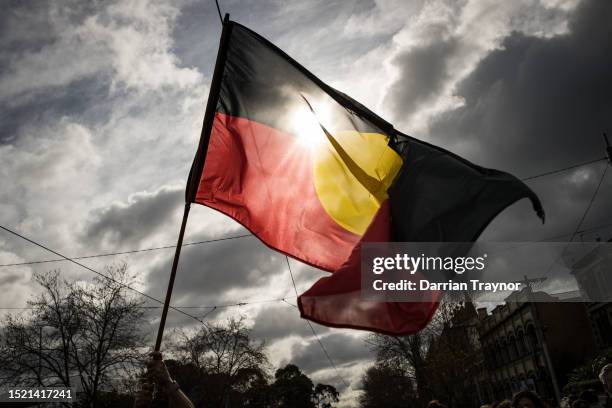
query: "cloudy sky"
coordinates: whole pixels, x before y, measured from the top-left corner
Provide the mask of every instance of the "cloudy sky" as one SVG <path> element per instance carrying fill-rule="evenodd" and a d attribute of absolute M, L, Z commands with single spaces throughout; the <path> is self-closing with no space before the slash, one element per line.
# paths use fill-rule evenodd
<path fill-rule="evenodd" d="M 221 28 L 213 1 L 196 0 L 64 1 L 2 1 L 0 19 L 0 225 L 10 227 L 71 257 L 168 245 L 176 241 L 182 211 L 184 184 L 196 147 Z M 449 149 L 481 165 L 500 169 L 524 177 L 603 157 L 602 131 L 612 132 L 612 2 L 605 0 L 523 0 L 501 2 L 492 0 L 236 1 L 221 0 L 222 11 L 273 41 L 326 82 L 367 105 L 404 132 Z M 283 302 L 258 302 L 283 297 L 296 302 L 284 258 L 265 248 L 256 238 L 249 237 L 184 248 L 173 300 L 176 306 L 201 306 L 256 301 L 248 306 L 216 309 L 205 318 L 215 321 L 240 312 L 248 318 L 258 338 L 267 339 L 273 364 L 296 363 L 315 379 L 339 386 L 348 405 L 358 389 L 360 376 L 373 359 L 360 332 L 315 327 L 349 387 L 343 386 L 295 308 Z M 604 161 L 528 182 L 544 202 L 548 222 L 542 227 L 526 202 L 520 202 L 499 216 L 482 235 L 483 240 L 519 241 L 543 239 L 573 233 L 601 177 Z M 172 254 L 172 249 L 83 261 L 95 269 L 114 262 L 127 262 L 141 280 L 140 288 L 155 297 L 163 298 Z M 63 263 L 0 268 L 0 307 L 21 307 L 35 290 L 30 278 L 34 271 L 59 267 L 68 279 L 89 280 L 92 274 Z M 190 242 L 245 234 L 241 226 L 202 206 L 192 208 L 185 241 Z M 612 238 L 612 228 L 590 229 L 611 223 L 612 178 L 609 174 L 583 223 L 578 239 Z M 0 264 L 46 259 L 51 255 L 5 233 L 0 233 Z M 299 290 L 306 290 L 322 273 L 291 260 Z M 171 311 L 168 324 L 174 328 L 194 323 Z M 156 328 L 155 316 L 151 316 L 152 331 Z"/>

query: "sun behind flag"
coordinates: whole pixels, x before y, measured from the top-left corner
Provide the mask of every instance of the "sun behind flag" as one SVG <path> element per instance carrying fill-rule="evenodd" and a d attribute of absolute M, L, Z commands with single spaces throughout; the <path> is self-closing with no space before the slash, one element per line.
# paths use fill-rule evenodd
<path fill-rule="evenodd" d="M 325 84 L 277 47 L 242 25 L 226 20 L 219 56 L 218 95 L 210 94 L 217 106 L 208 132 L 204 132 L 191 171 L 186 194 L 187 201 L 206 205 L 234 218 L 270 247 L 315 267 L 331 272 L 331 276 L 321 279 L 297 300 L 302 316 L 325 325 L 364 329 L 393 334 L 412 334 L 426 325 L 437 307 L 437 302 L 406 303 L 367 302 L 360 299 L 359 247 L 361 242 L 410 241 L 474 241 L 490 221 L 507 206 L 522 198 L 530 198 L 538 215 L 543 218 L 542 208 L 536 195 L 518 179 L 506 173 L 479 167 L 447 151 L 407 136 L 360 104 Z"/>

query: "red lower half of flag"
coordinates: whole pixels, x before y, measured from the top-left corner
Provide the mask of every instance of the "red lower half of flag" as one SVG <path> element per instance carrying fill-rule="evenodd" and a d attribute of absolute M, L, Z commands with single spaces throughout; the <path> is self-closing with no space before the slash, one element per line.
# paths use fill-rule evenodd
<path fill-rule="evenodd" d="M 314 188 L 312 160 L 308 150 L 295 136 L 247 119 L 217 113 L 214 121 L 204 168 L 195 201 L 215 209 L 235 219 L 270 247 L 318 268 L 330 271 L 337 270 L 347 259 L 361 237 L 341 227 L 324 210 Z"/>
<path fill-rule="evenodd" d="M 407 335 L 416 333 L 425 327 L 429 322 L 437 309 L 441 292 L 428 291 L 423 293 L 425 301 L 421 302 L 383 302 L 363 300 L 361 292 L 361 247 L 357 246 L 345 264 L 330 276 L 319 279 L 315 284 L 298 298 L 298 304 L 301 316 L 321 324 L 334 327 L 368 330 L 391 335 Z M 385 234 L 381 235 L 379 230 L 368 230 L 364 236 L 364 242 L 379 242 L 384 240 Z M 389 205 L 384 205 L 377 217 L 388 218 Z"/>

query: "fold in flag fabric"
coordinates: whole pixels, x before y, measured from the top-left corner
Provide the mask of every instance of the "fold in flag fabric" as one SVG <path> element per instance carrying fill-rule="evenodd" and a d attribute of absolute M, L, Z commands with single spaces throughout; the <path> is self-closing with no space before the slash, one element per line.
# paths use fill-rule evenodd
<path fill-rule="evenodd" d="M 364 329 L 388 334 L 403 335 L 417 332 L 427 324 L 437 307 L 437 301 L 403 303 L 363 301 L 360 296 L 360 243 L 393 241 L 458 242 L 474 241 L 493 218 L 506 207 L 522 198 L 529 198 L 539 216 L 543 218 L 543 211 L 537 196 L 522 182 L 510 174 L 477 166 L 448 151 L 405 135 L 356 101 L 325 84 L 273 44 L 244 26 L 228 20 L 224 27 L 225 42 L 220 50 L 220 87 L 210 134 L 203 134 L 190 175 L 186 200 L 213 208 L 235 219 L 271 248 L 332 274 L 320 279 L 297 299 L 302 317 L 328 326 Z"/>

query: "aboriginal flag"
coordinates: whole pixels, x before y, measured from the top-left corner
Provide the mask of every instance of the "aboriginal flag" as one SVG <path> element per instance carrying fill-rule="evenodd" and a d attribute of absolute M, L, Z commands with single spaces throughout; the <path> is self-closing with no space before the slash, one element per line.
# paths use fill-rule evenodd
<path fill-rule="evenodd" d="M 249 29 L 226 18 L 201 139 L 187 187 L 187 201 L 207 205 L 235 219 L 270 247 L 301 261 L 332 273 L 318 281 L 297 300 L 302 317 L 330 326 L 365 329 L 390 334 L 411 334 L 423 328 L 436 310 L 437 302 L 404 303 L 363 301 L 360 297 L 360 243 L 393 241 L 456 242 L 474 241 L 493 218 L 506 207 L 522 198 L 529 198 L 539 216 L 544 215 L 537 196 L 514 176 L 495 170 L 481 168 L 450 152 L 400 133 L 389 123 L 346 95 L 328 86 L 277 47 Z"/>

